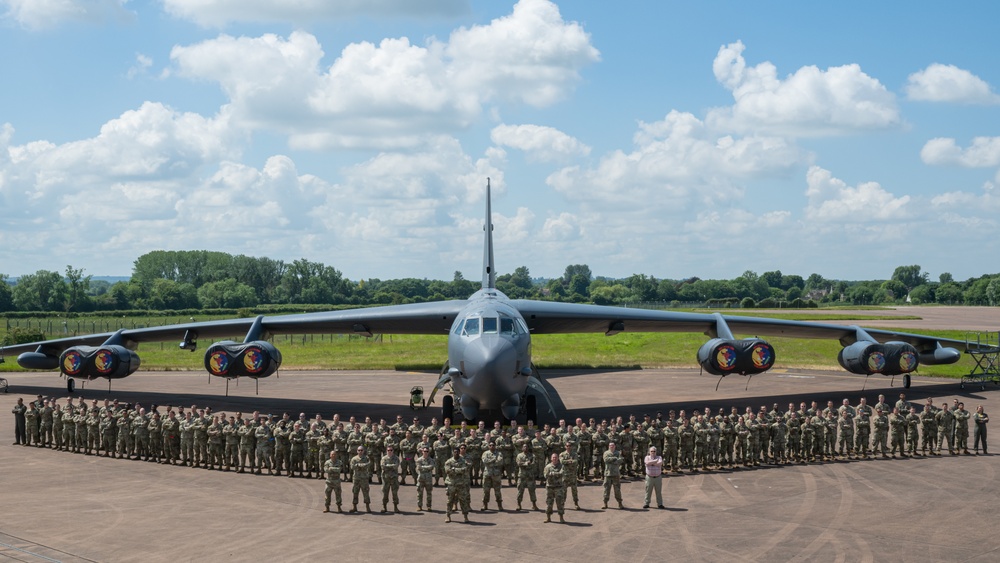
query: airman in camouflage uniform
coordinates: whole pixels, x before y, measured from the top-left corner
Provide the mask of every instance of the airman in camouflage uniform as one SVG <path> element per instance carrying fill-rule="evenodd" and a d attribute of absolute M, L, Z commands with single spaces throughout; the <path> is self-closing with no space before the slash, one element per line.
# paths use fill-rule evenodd
<path fill-rule="evenodd" d="M 490 441 L 487 446 L 487 450 L 481 454 L 482 479 L 483 501 L 483 511 L 487 511 L 490 498 L 491 489 L 494 493 L 497 501 L 498 510 L 503 511 L 501 490 L 502 482 L 502 471 L 503 459 L 501 454 L 497 451 L 496 442 Z"/>
<path fill-rule="evenodd" d="M 949 453 L 955 455 L 953 440 L 953 436 L 955 427 L 955 419 L 952 410 L 948 408 L 947 404 L 944 404 L 942 409 L 937 412 L 936 416 L 938 435 L 938 452 L 942 451 L 944 443 L 947 443 Z"/>
<path fill-rule="evenodd" d="M 412 430 L 407 430 L 399 444 L 399 452 L 401 465 L 399 475 L 401 484 L 405 485 L 406 477 L 408 475 L 412 476 L 415 482 L 416 476 L 416 463 L 417 449 L 420 442 Z"/>
<path fill-rule="evenodd" d="M 289 478 L 293 477 L 297 471 L 300 477 L 303 475 L 303 461 L 305 456 L 307 436 L 299 421 L 295 421 L 293 428 L 289 434 L 290 448 L 290 462 L 288 474 Z"/>
<path fill-rule="evenodd" d="M 37 448 L 41 446 L 40 431 L 40 412 L 37 410 L 34 402 L 29 402 L 24 413 L 25 420 L 26 438 L 25 446 L 34 444 Z"/>
<path fill-rule="evenodd" d="M 839 426 L 839 455 L 844 456 L 853 457 L 854 449 L 854 422 L 849 410 L 844 409 L 839 411 L 838 428 Z"/>
<path fill-rule="evenodd" d="M 855 447 L 856 455 L 859 459 L 862 456 L 869 457 L 869 451 L 871 424 L 870 415 L 867 409 L 862 409 L 860 405 L 856 410 L 855 425 Z"/>
<path fill-rule="evenodd" d="M 322 435 L 322 431 L 317 423 L 312 422 L 309 430 L 306 434 L 305 463 L 308 476 L 311 479 L 314 473 L 320 474 L 319 440 Z"/>
<path fill-rule="evenodd" d="M 545 466 L 543 474 L 546 485 L 546 523 L 550 523 L 554 503 L 561 522 L 565 522 L 564 518 L 566 494 L 566 487 L 565 468 L 560 462 L 559 454 L 552 454 L 549 463 Z M 624 457 L 619 460 L 619 467 L 624 461 Z"/>
<path fill-rule="evenodd" d="M 603 497 L 604 503 L 603 508 L 607 509 L 612 489 L 614 489 L 614 493 L 620 509 L 624 509 L 621 493 L 621 467 L 624 462 L 623 459 L 617 451 L 614 443 L 610 443 L 607 450 L 603 456 L 603 463 L 605 468 L 604 487 L 604 493 Z"/>
<path fill-rule="evenodd" d="M 179 430 L 179 423 L 173 410 L 168 411 L 167 419 L 163 423 L 161 427 L 161 435 L 164 447 L 165 463 L 176 464 L 179 457 L 179 441 L 180 437 Z"/>
<path fill-rule="evenodd" d="M 417 475 L 416 480 L 418 511 L 424 511 L 424 496 L 426 492 L 426 501 L 427 511 L 432 511 L 432 496 L 437 464 L 435 459 L 430 457 L 430 452 L 431 448 L 427 446 L 421 446 L 420 455 L 415 462 Z"/>
<path fill-rule="evenodd" d="M 900 413 L 898 408 L 894 407 L 892 412 L 888 419 L 891 435 L 891 454 L 894 459 L 898 448 L 901 456 L 906 457 L 905 447 L 906 423 L 905 416 Z"/>
<path fill-rule="evenodd" d="M 572 494 L 573 502 L 577 510 L 580 510 L 578 490 L 578 471 L 579 459 L 570 444 L 566 444 L 565 449 L 559 456 L 560 464 L 564 467 L 565 485 L 564 498 L 570 491 Z M 634 434 L 645 434 L 640 430 Z"/>
<path fill-rule="evenodd" d="M 917 455 L 919 436 L 920 418 L 916 411 L 916 407 L 911 405 L 908 414 L 905 415 L 906 428 L 907 448 L 910 456 Z"/>
<path fill-rule="evenodd" d="M 460 506 L 465 522 L 469 521 L 468 514 L 470 510 L 470 482 L 471 466 L 461 452 L 467 448 L 463 447 L 453 449 L 453 457 L 448 460 L 445 465 L 447 493 L 448 500 L 446 514 L 446 522 L 451 522 L 451 513 Z"/>
<path fill-rule="evenodd" d="M 441 477 L 445 475 L 445 463 L 450 456 L 452 449 L 446 435 L 443 430 L 438 436 L 438 439 L 433 443 L 432 448 L 434 455 L 435 468 L 434 475 L 434 485 L 439 486 Z"/>
<path fill-rule="evenodd" d="M 935 445 L 937 434 L 937 425 L 932 405 L 925 405 L 924 410 L 920 415 L 922 443 L 921 448 L 923 455 L 928 455 L 928 447 L 930 451 L 930 455 L 940 455 L 935 452 Z"/>
<path fill-rule="evenodd" d="M 326 477 L 325 498 L 325 508 L 324 512 L 330 512 L 331 498 L 331 493 L 335 493 L 336 504 L 338 513 L 342 513 L 342 494 L 341 483 L 342 463 L 336 451 L 330 451 L 328 459 L 324 462 L 323 473 Z"/>
<path fill-rule="evenodd" d="M 888 458 L 887 451 L 887 440 L 889 428 L 889 421 L 881 407 L 877 407 L 875 417 L 873 418 L 874 434 L 874 439 L 873 454 L 877 454 L 880 450 L 883 458 Z"/>
<path fill-rule="evenodd" d="M 522 511 L 522 503 L 525 489 L 528 489 L 531 502 L 534 510 L 538 510 L 535 490 L 536 486 L 535 463 L 532 449 L 528 443 L 522 443 L 521 450 L 516 459 L 516 462 L 519 470 L 517 482 L 517 495 L 518 511 Z"/>
<path fill-rule="evenodd" d="M 110 412 L 106 412 L 100 421 L 99 430 L 103 438 L 103 443 L 105 444 L 104 457 L 110 457 L 112 451 L 108 448 L 114 446 L 114 430 L 116 422 Z"/>
<path fill-rule="evenodd" d="M 787 426 L 783 417 L 779 416 L 772 417 L 774 421 L 771 425 L 770 431 L 771 439 L 771 453 L 774 463 L 778 464 L 782 464 L 787 462 L 786 452 Z"/>
<path fill-rule="evenodd" d="M 383 506 L 381 512 L 386 514 L 390 491 L 394 507 L 394 512 L 399 513 L 398 504 L 398 491 L 400 483 L 399 479 L 401 463 L 400 458 L 396 454 L 392 446 L 387 446 L 386 453 L 381 459 L 381 470 L 382 500 Z"/>
<path fill-rule="evenodd" d="M 694 462 L 695 430 L 690 423 L 690 419 L 684 419 L 681 426 L 678 431 L 679 448 L 680 456 L 680 463 L 686 471 L 694 471 Z"/>
<path fill-rule="evenodd" d="M 262 468 L 267 468 L 269 476 L 274 474 L 272 467 L 271 460 L 273 453 L 273 448 L 272 444 L 273 434 L 269 424 L 269 420 L 265 421 L 262 420 L 254 431 L 254 436 L 256 440 L 256 467 L 255 474 L 261 474 Z"/>
<path fill-rule="evenodd" d="M 964 408 L 964 403 L 959 403 L 958 409 L 953 412 L 955 423 L 955 451 L 969 455 L 968 445 L 969 429 L 969 420 L 972 414 Z"/>
<path fill-rule="evenodd" d="M 222 422 L 217 414 L 213 420 L 212 424 L 206 428 L 206 433 L 209 445 L 208 451 L 207 466 L 210 469 L 222 470 L 223 463 L 223 443 L 224 439 Z"/>
<path fill-rule="evenodd" d="M 46 400 L 40 412 L 40 442 L 42 445 L 51 447 L 53 440 L 53 424 L 54 420 L 53 416 L 54 410 L 52 400 Z"/>
<path fill-rule="evenodd" d="M 357 446 L 357 455 L 351 458 L 350 463 L 351 467 L 350 472 L 352 476 L 353 508 L 349 511 L 356 514 L 359 497 L 359 493 L 362 493 L 364 502 L 366 507 L 366 512 L 371 513 L 370 502 L 370 481 L 371 463 L 367 455 L 363 446 Z"/>
<path fill-rule="evenodd" d="M 603 459 L 603 455 L 607 449 L 610 440 L 602 426 L 598 426 L 595 430 L 592 436 L 593 465 L 594 469 L 595 479 L 603 479 L 604 475 Z M 535 457 L 538 471 L 536 474 L 541 478 L 542 463 L 544 463 L 544 457 L 537 449 L 533 452 Z M 538 459 L 541 454 L 541 461 Z"/>
<path fill-rule="evenodd" d="M 158 412 L 153 412 L 147 427 L 149 439 L 149 459 L 159 463 L 163 456 L 164 450 L 163 446 L 162 423 L 163 422 Z"/>
<path fill-rule="evenodd" d="M 291 474 L 291 466 L 290 455 L 291 445 L 290 436 L 292 429 L 288 424 L 287 418 L 287 412 L 282 419 L 277 422 L 272 432 L 274 437 L 274 468 L 276 475 L 280 476 L 283 470 L 290 476 Z M 338 458 L 343 466 L 343 460 L 347 459 L 346 456 Z M 324 458 L 324 465 L 330 460 Z"/>

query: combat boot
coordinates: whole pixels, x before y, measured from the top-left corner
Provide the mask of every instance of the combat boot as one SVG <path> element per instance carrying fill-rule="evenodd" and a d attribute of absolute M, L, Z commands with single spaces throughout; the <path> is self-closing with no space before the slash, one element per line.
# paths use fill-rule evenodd
<path fill-rule="evenodd" d="M 337 508 L 337 512 L 339 513 L 343 513 L 340 503 L 339 505 L 338 503 Z"/>
<path fill-rule="evenodd" d="M 468 523 L 470 521 L 468 515 L 469 514 L 463 514 L 464 522 Z"/>
<path fill-rule="evenodd" d="M 383 504 L 383 509 L 382 507 L 381 513 L 386 513 L 388 512 L 387 508 L 387 504 Z"/>
<path fill-rule="evenodd" d="M 577 510 L 581 510 L 581 508 L 578 502 L 574 502 L 575 507 Z"/>
<path fill-rule="evenodd" d="M 560 523 L 566 523 L 566 522 L 563 515 L 561 514 L 560 513 L 559 518 Z"/>
<path fill-rule="evenodd" d="M 427 511 L 430 512 L 432 511 L 432 508 L 430 503 L 428 503 L 427 507 Z"/>
<path fill-rule="evenodd" d="M 451 514 L 449 513 L 450 514 L 446 514 L 446 523 L 451 523 L 452 521 Z"/>
<path fill-rule="evenodd" d="M 622 501 L 619 501 L 618 504 L 619 509 L 623 509 L 625 508 Z"/>
<path fill-rule="evenodd" d="M 602 507 L 602 509 L 608 509 L 608 505 L 607 501 L 605 501 Z"/>
<path fill-rule="evenodd" d="M 352 509 L 349 510 L 350 513 L 357 513 L 358 511 L 357 504 L 354 504 L 352 508 Z"/>
<path fill-rule="evenodd" d="M 521 503 L 518 503 L 517 512 L 523 511 Z"/>
<path fill-rule="evenodd" d="M 366 512 L 370 514 L 371 513 L 372 513 L 370 506 L 370 504 L 366 503 Z"/>
<path fill-rule="evenodd" d="M 498 511 L 503 511 L 503 507 L 502 502 L 498 501 L 497 503 L 498 507 Z"/>
<path fill-rule="evenodd" d="M 547 523 L 551 523 L 551 512 L 547 511 L 546 514 L 546 518 L 544 522 Z"/>
<path fill-rule="evenodd" d="M 331 512 L 330 511 L 330 509 L 329 505 L 326 505 L 324 511 L 322 512 L 327 513 Z"/>

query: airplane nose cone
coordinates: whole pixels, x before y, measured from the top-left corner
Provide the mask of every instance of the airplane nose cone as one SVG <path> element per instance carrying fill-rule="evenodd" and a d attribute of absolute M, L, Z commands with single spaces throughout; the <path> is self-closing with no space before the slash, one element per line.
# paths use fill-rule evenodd
<path fill-rule="evenodd" d="M 483 337 L 471 344 L 465 351 L 465 358 L 467 370 L 477 374 L 481 374 L 493 376 L 513 376 L 517 359 L 516 351 L 511 343 L 503 338 L 495 337 Z M 471 366 L 474 370 L 468 370 Z"/>
<path fill-rule="evenodd" d="M 482 408 L 499 408 L 498 401 L 501 401 L 517 391 L 515 372 L 517 365 L 517 352 L 512 343 L 501 337 L 485 336 L 469 344 L 464 353 L 465 372 L 468 379 L 466 383 L 469 393 L 482 403 Z"/>

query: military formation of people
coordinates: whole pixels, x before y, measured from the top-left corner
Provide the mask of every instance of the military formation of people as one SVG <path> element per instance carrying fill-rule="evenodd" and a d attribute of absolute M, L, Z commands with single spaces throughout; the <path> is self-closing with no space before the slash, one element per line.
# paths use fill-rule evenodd
<path fill-rule="evenodd" d="M 469 520 L 472 487 L 482 488 L 482 510 L 486 512 L 493 497 L 498 511 L 503 511 L 502 482 L 516 489 L 516 511 L 521 512 L 526 490 L 533 510 L 538 511 L 536 485 L 545 487 L 546 523 L 556 514 L 563 523 L 568 496 L 579 510 L 578 484 L 592 479 L 603 482 L 603 510 L 613 496 L 622 510 L 621 479 L 659 477 L 661 471 L 681 472 L 841 459 L 929 455 L 969 453 L 970 422 L 974 429 L 974 452 L 987 454 L 987 416 L 981 405 L 972 414 L 959 400 L 937 407 L 930 398 L 919 409 L 902 395 L 890 406 L 881 394 L 874 406 L 861 399 L 859 404 L 806 404 L 752 408 L 697 412 L 669 411 L 666 416 L 590 421 L 578 418 L 572 426 L 561 420 L 555 427 L 496 423 L 491 427 L 433 419 L 426 427 L 415 417 L 409 425 L 399 415 L 394 423 L 334 415 L 330 421 L 300 413 L 297 419 L 260 413 L 226 415 L 207 408 L 142 407 L 109 400 L 91 402 L 39 397 L 26 406 L 20 398 L 14 409 L 16 443 L 79 453 L 229 471 L 326 479 L 325 512 L 335 500 L 336 512 L 343 512 L 342 481 L 351 482 L 351 512 L 357 512 L 360 500 L 371 513 L 370 485 L 377 479 L 382 489 L 382 512 L 399 512 L 399 488 L 409 476 L 416 488 L 418 511 L 432 511 L 433 490 L 444 480 L 446 491 L 446 522 L 459 510 Z M 649 484 L 644 508 L 649 508 Z"/>

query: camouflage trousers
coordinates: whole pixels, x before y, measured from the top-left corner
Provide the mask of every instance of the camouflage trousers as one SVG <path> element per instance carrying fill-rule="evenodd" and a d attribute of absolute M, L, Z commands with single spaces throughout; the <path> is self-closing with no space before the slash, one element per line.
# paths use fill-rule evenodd
<path fill-rule="evenodd" d="M 850 454 L 853 450 L 853 433 L 842 431 L 841 430 L 839 440 L 839 446 L 840 454 L 843 455 L 846 453 Z"/>
<path fill-rule="evenodd" d="M 370 494 L 369 479 L 354 479 L 352 488 L 353 496 L 353 505 L 357 506 L 359 498 L 359 493 L 362 493 L 364 502 L 366 505 L 370 504 Z"/>
<path fill-rule="evenodd" d="M 449 515 L 460 508 L 463 515 L 467 515 L 470 510 L 471 501 L 470 494 L 470 487 L 468 483 L 462 484 L 449 484 L 447 487 L 447 495 L 448 499 L 447 506 L 447 514 Z"/>
<path fill-rule="evenodd" d="M 495 475 L 485 474 L 482 479 L 483 499 L 483 505 L 485 506 L 489 503 L 491 490 L 495 492 L 495 496 L 498 504 L 502 502 L 501 488 L 502 480 L 499 474 Z"/>
<path fill-rule="evenodd" d="M 905 452 L 905 434 L 902 432 L 892 432 L 891 437 L 891 452 L 894 456 L 898 447 L 901 454 Z"/>
<path fill-rule="evenodd" d="M 567 494 L 565 486 L 546 486 L 546 514 L 550 516 L 553 512 L 553 506 L 555 503 L 555 507 L 559 515 L 563 515 L 565 511 L 565 503 Z"/>
<path fill-rule="evenodd" d="M 603 484 L 604 488 L 603 499 L 606 504 L 610 498 L 612 490 L 613 488 L 615 498 L 619 503 L 622 502 L 621 485 L 621 480 L 620 476 L 605 476 Z M 563 494 L 565 497 L 565 492 Z"/>
<path fill-rule="evenodd" d="M 381 487 L 382 491 L 382 501 L 383 507 L 387 506 L 391 492 L 392 501 L 394 505 L 398 505 L 398 501 L 399 479 L 397 475 L 386 476 L 383 474 Z"/>
<path fill-rule="evenodd" d="M 520 507 L 523 499 L 525 489 L 528 489 L 530 501 L 534 504 L 537 502 L 536 493 L 536 483 L 534 478 L 524 477 L 519 476 L 517 482 L 517 502 Z"/>
<path fill-rule="evenodd" d="M 336 504 L 339 509 L 342 503 L 342 495 L 341 482 L 339 479 L 335 481 L 326 480 L 325 497 L 325 505 L 326 509 L 329 509 L 331 502 L 331 493 L 335 493 Z"/>
<path fill-rule="evenodd" d="M 418 508 L 422 508 L 424 504 L 425 493 L 426 495 L 427 508 L 430 510 L 432 503 L 433 481 L 433 477 L 429 475 L 424 476 L 422 475 L 417 478 L 416 486 L 417 488 L 417 498 Z"/>

